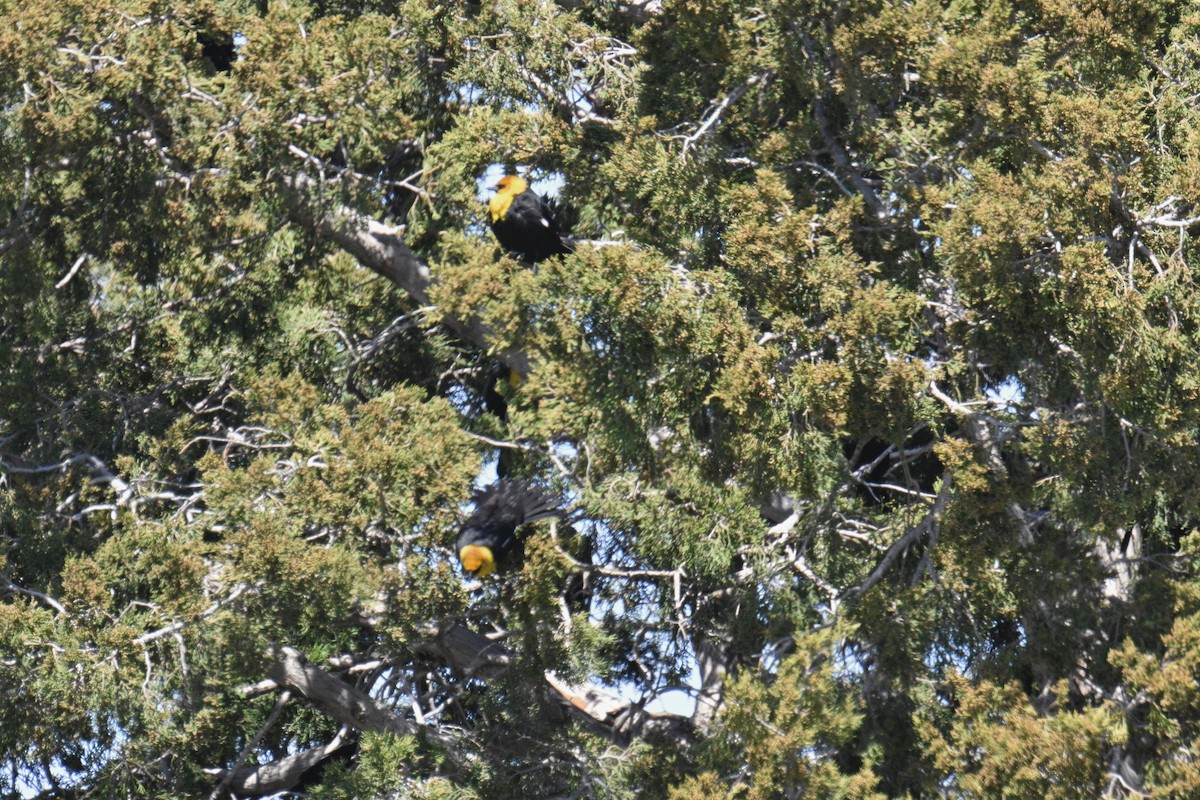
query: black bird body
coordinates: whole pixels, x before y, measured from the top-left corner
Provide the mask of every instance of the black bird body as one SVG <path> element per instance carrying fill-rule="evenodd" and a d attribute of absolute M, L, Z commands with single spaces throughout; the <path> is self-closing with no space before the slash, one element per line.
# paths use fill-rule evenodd
<path fill-rule="evenodd" d="M 517 176 L 504 176 L 494 188 L 498 191 L 489 201 L 492 231 L 503 248 L 528 262 L 537 263 L 553 256 L 572 253 L 575 249 L 563 236 L 543 199 L 529 187 L 525 180 Z"/>
<path fill-rule="evenodd" d="M 518 531 L 525 524 L 549 517 L 564 515 L 557 503 L 536 488 L 518 480 L 502 480 L 476 494 L 474 512 L 465 523 L 456 541 L 456 550 L 463 568 L 481 578 L 490 574 L 499 566 L 505 564 L 522 543 Z"/>

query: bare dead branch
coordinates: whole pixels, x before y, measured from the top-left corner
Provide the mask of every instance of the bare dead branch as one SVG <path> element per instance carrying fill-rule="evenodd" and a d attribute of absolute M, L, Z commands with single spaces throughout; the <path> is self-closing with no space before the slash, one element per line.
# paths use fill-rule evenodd
<path fill-rule="evenodd" d="M 481 678 L 493 676 L 508 668 L 511 663 L 511 657 L 503 645 L 457 623 L 453 623 L 439 631 L 432 631 L 430 638 L 414 643 L 413 650 L 419 654 L 436 657 L 446 662 L 462 675 Z"/>
<path fill-rule="evenodd" d="M 680 155 L 681 160 L 685 159 L 689 149 L 720 121 L 722 115 L 752 88 L 760 84 L 764 86 L 770 82 L 775 74 L 775 70 L 769 69 L 755 74 L 738 86 L 731 90 L 720 100 L 713 103 L 695 132 L 685 138 Z"/>
<path fill-rule="evenodd" d="M 1002 436 L 996 431 L 1003 425 L 1000 421 L 971 409 L 969 405 L 956 401 L 941 390 L 935 382 L 930 382 L 930 391 L 933 396 L 962 418 L 967 436 L 983 454 L 989 470 L 997 480 L 1006 479 L 1007 471 L 1000 448 Z M 1027 546 L 1033 543 L 1035 527 L 1044 515 L 1037 512 L 1029 512 L 1014 501 L 1008 505 L 1009 516 L 1018 527 L 1020 545 Z"/>
<path fill-rule="evenodd" d="M 39 591 L 25 588 L 17 585 L 10 580 L 6 580 L 6 587 L 8 591 L 28 596 L 40 601 L 46 605 L 52 607 L 58 614 L 67 614 L 65 607 L 55 599 Z"/>
<path fill-rule="evenodd" d="M 210 617 L 223 608 L 236 600 L 248 591 L 253 593 L 258 591 L 258 587 L 253 587 L 247 584 L 238 584 L 228 596 L 217 601 L 202 611 L 190 620 L 180 620 L 162 628 L 142 635 L 134 639 L 133 643 L 143 646 L 156 640 L 183 630 L 189 626 Z"/>
<path fill-rule="evenodd" d="M 945 472 L 942 478 L 942 485 L 930 509 L 917 524 L 911 527 L 895 542 L 887 550 L 870 574 L 862 583 L 850 588 L 843 593 L 843 600 L 861 596 L 880 581 L 897 559 L 902 554 L 917 541 L 924 536 L 933 536 L 951 494 L 952 478 L 950 472 Z"/>
<path fill-rule="evenodd" d="M 54 286 L 56 290 L 61 289 L 67 285 L 76 274 L 89 257 L 89 253 L 83 252 L 78 257 L 69 270 Z"/>
<path fill-rule="evenodd" d="M 626 742 L 632 738 L 658 735 L 673 739 L 682 744 L 688 744 L 694 736 L 695 730 L 690 719 L 681 715 L 663 712 L 647 713 L 639 705 L 626 700 L 603 688 L 587 682 L 575 685 L 561 679 L 551 671 L 546 671 L 544 678 L 549 688 L 574 717 L 586 723 L 597 732 L 616 740 Z"/>

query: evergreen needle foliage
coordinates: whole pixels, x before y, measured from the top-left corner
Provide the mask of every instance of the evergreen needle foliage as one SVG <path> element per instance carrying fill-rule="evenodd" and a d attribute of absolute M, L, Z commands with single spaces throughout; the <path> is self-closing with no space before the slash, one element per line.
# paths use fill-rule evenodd
<path fill-rule="evenodd" d="M 1200 296 L 1192 265 L 1200 263 L 1200 13 L 1184 0 L 814 0 L 487 0 L 457 3 L 428 0 L 0 0 L 0 796 L 7 798 L 797 798 L 1200 797 Z M 554 499 L 555 517 L 503 531 L 504 569 L 465 576 L 455 542 L 496 477 Z M 486 200 L 501 175 L 521 176 L 560 229 L 536 247 L 497 244 Z"/>

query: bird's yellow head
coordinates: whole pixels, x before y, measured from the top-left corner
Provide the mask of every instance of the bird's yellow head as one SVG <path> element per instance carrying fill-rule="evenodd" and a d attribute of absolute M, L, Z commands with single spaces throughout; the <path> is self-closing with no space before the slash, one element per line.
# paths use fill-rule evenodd
<path fill-rule="evenodd" d="M 514 175 L 506 175 L 500 179 L 494 187 L 496 193 L 489 201 L 489 209 L 493 223 L 504 219 L 515 196 L 525 191 L 528 187 L 527 182 L 521 177 Z"/>
<path fill-rule="evenodd" d="M 496 565 L 494 555 L 489 547 L 478 545 L 466 545 L 459 550 L 459 559 L 464 569 L 479 578 L 485 578 L 495 570 Z"/>

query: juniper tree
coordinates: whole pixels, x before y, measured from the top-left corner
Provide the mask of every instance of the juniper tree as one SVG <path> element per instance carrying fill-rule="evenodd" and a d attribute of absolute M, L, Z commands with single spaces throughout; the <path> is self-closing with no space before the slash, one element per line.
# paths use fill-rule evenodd
<path fill-rule="evenodd" d="M 734 2 L 150 2 L 52 3 L 0 3 L 0 586 L 0 783 L 6 796 L 604 797 L 1077 797 L 1196 794 L 1197 661 L 1198 301 L 1192 274 L 1200 176 L 1196 137 L 1200 18 L 1186 2 Z M 523 564 L 478 582 L 460 572 L 453 543 L 499 460 L 507 474 L 564 499 L 563 517 L 526 530 Z M 485 188 L 507 172 L 557 196 L 555 214 L 576 249 L 530 268 L 502 252 L 489 231 Z"/>

